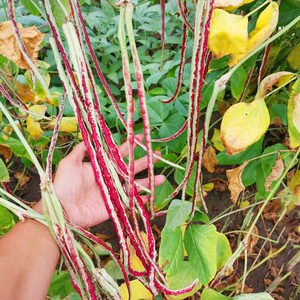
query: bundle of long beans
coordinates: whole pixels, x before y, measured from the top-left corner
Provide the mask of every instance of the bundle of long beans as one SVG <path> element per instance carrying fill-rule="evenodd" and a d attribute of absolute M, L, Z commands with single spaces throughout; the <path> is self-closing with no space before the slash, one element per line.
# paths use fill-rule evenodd
<path fill-rule="evenodd" d="M 45 224 L 47 223 L 61 250 L 75 288 L 83 299 L 96 299 L 101 298 L 99 291 L 114 299 L 121 299 L 119 287 L 101 266 L 100 258 L 90 241 L 98 243 L 107 250 L 120 267 L 130 294 L 129 274 L 138 278 L 151 292 L 155 297 L 161 289 L 165 294 L 178 295 L 191 291 L 197 282 L 197 280 L 187 288 L 179 290 L 169 290 L 168 284 L 156 262 L 156 250 L 150 222 L 159 213 L 154 210 L 154 196 L 155 192 L 153 158 L 156 154 L 152 151 L 151 128 L 147 108 L 143 77 L 134 37 L 132 22 L 132 14 L 134 7 L 129 1 L 120 1 L 119 40 L 121 49 L 127 106 L 127 120 L 125 121 L 102 73 L 85 27 L 78 0 L 69 0 L 72 14 L 68 14 L 61 2 L 57 0 L 65 12 L 66 19 L 63 28 L 63 38 L 56 24 L 49 0 L 43 0 L 47 19 L 53 35 L 50 39 L 60 78 L 64 87 L 64 92 L 52 138 L 45 173 L 28 144 L 26 147 L 39 172 L 41 179 L 42 200 L 46 217 L 40 216 L 7 192 L 5 195 L 22 206 L 18 212 L 37 219 Z M 51 163 L 66 97 L 74 109 L 82 136 L 87 148 L 97 183 L 98 183 L 109 214 L 115 226 L 120 245 L 122 262 L 119 261 L 113 251 L 99 239 L 83 229 L 70 223 L 67 219 L 56 195 L 51 179 L 52 175 Z M 183 188 L 183 196 L 195 160 L 201 95 L 203 85 L 211 57 L 207 47 L 207 43 L 214 0 L 199 0 L 196 7 L 194 29 L 187 20 L 187 7 L 178 0 L 179 9 L 183 19 L 183 44 L 176 92 L 173 97 L 165 102 L 173 101 L 179 94 L 182 82 L 187 40 L 187 28 L 193 31 L 194 48 L 193 52 L 190 91 L 189 116 L 184 126 L 174 135 L 160 141 L 167 141 L 175 138 L 188 128 L 188 147 L 187 164 L 184 179 L 175 191 L 167 198 L 173 198 Z M 111 133 L 102 115 L 94 77 L 85 50 L 85 44 L 87 45 L 98 75 L 101 80 L 106 92 L 127 132 L 129 153 L 129 166 L 126 165 L 114 141 Z M 149 214 L 145 209 L 134 179 L 134 142 L 146 149 L 149 178 L 149 189 L 143 189 L 150 192 Z M 134 138 L 133 119 L 134 106 L 126 38 L 126 30 L 134 66 L 141 112 L 143 118 L 145 145 Z M 193 217 L 197 192 L 202 193 L 200 177 L 202 161 L 210 118 L 216 98 L 228 78 L 226 77 L 216 82 L 212 96 L 207 108 L 206 118 L 199 156 L 191 221 Z M 42 84 L 49 98 L 52 96 L 37 67 L 33 63 L 27 51 L 18 28 L 13 0 L 8 0 L 10 17 L 12 21 L 16 39 L 23 55 L 32 69 L 32 73 Z M 1 92 L 12 103 L 26 112 L 31 113 L 10 89 L 6 92 L 9 83 L 4 81 L 5 86 L 1 86 Z M 127 237 L 144 267 L 144 271 L 137 271 L 131 268 Z M 93 249 L 97 263 L 97 268 L 73 236 L 74 231 Z M 141 237 L 141 229 L 137 219 L 140 215 L 148 238 L 149 248 Z M 22 142 L 27 143 L 17 126 L 12 124 Z M 0 103 L 2 109 L 10 122 L 14 123 L 7 109 Z M 128 185 L 128 196 L 119 178 L 124 178 Z M 16 207 L 9 204 L 2 198 L 4 204 L 13 211 L 17 212 Z M 64 47 L 62 39 L 67 40 L 68 50 Z M 126 209 L 130 210 L 131 223 L 126 213 Z M 169 162 L 166 162 L 175 167 L 180 167 Z"/>

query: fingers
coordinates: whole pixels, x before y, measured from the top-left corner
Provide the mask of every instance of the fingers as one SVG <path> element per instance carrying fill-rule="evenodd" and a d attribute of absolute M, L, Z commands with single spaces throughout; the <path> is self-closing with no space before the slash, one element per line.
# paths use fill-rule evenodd
<path fill-rule="evenodd" d="M 143 179 L 138 179 L 134 181 L 138 184 L 137 187 L 137 191 L 140 192 L 144 190 L 139 187 L 140 186 L 142 186 L 148 189 L 149 189 L 149 178 L 141 178 Z M 164 175 L 156 175 L 154 185 L 157 186 L 158 186 L 164 183 L 165 179 L 166 179 Z M 126 182 L 125 185 L 126 191 L 128 194 L 128 186 Z"/>
<path fill-rule="evenodd" d="M 82 164 L 82 162 L 85 156 L 87 155 L 88 151 L 86 147 L 84 142 L 82 142 L 78 144 L 66 158 L 70 159 L 74 162 L 78 164 Z"/>
<path fill-rule="evenodd" d="M 119 150 L 122 157 L 123 158 L 125 158 L 129 153 L 128 144 L 129 143 L 125 142 L 119 146 Z M 137 134 L 139 135 L 135 135 L 135 139 L 136 138 L 141 141 L 143 140 L 143 134 Z M 137 147 L 137 143 L 134 143 L 134 148 L 136 148 Z"/>
<path fill-rule="evenodd" d="M 145 156 L 135 161 L 134 168 L 134 174 L 136 174 L 142 171 L 147 168 L 147 157 Z M 153 164 L 155 164 L 159 159 L 154 157 L 153 158 Z M 155 152 L 155 153 L 160 156 L 161 156 L 161 153 L 158 151 Z"/>

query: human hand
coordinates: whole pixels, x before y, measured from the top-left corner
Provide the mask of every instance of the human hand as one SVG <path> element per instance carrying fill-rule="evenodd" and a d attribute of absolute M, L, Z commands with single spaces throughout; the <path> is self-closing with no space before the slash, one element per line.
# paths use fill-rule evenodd
<path fill-rule="evenodd" d="M 94 226 L 109 219 L 109 215 L 106 208 L 99 186 L 95 178 L 93 168 L 90 162 L 82 162 L 87 153 L 87 149 L 84 143 L 82 142 L 75 147 L 72 152 L 63 159 L 59 164 L 57 172 L 55 176 L 54 185 L 56 193 L 71 222 L 81 227 L 86 228 Z M 147 158 L 143 157 L 135 161 L 135 174 L 136 174 L 147 168 Z M 119 148 L 121 154 L 124 159 L 128 154 L 128 143 L 123 143 Z M 155 186 L 161 185 L 165 181 L 165 177 L 162 175 L 157 175 L 155 178 Z M 148 188 L 148 178 L 141 179 L 137 179 L 136 182 L 144 187 Z M 144 195 L 140 196 L 145 204 L 149 201 L 149 196 Z M 143 135 L 141 134 L 136 136 L 139 140 L 143 140 Z M 153 158 L 155 164 L 158 160 L 157 158 Z M 136 147 L 137 143 L 133 146 Z"/>

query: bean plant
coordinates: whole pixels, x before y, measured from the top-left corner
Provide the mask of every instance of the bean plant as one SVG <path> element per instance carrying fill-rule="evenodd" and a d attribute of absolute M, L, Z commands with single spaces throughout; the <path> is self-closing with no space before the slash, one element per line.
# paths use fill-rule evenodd
<path fill-rule="evenodd" d="M 151 1 L 142 2 L 123 0 L 115 3 L 72 0 L 39 0 L 20 1 L 6 0 L 1 7 L 3 27 L 10 28 L 21 58 L 17 60 L 1 50 L 0 89 L 2 96 L 0 100 L 1 118 L 0 151 L 9 162 L 13 151 L 27 168 L 34 166 L 39 175 L 41 195 L 45 216 L 40 215 L 11 191 L 7 183 L 9 178 L 6 165 L 0 160 L 1 172 L 0 204 L 16 216 L 3 212 L 11 224 L 5 224 L 5 234 L 18 219 L 33 218 L 49 227 L 61 251 L 63 261 L 75 290 L 82 299 L 150 299 L 164 294 L 169 299 L 183 299 L 201 291 L 201 299 L 232 299 L 216 291 L 218 285 L 231 271 L 233 266 L 243 252 L 247 258 L 247 244 L 253 234 L 253 230 L 264 209 L 278 191 L 284 187 L 281 197 L 284 201 L 283 215 L 293 205 L 298 205 L 299 172 L 286 186 L 286 175 L 297 164 L 300 149 L 299 96 L 297 41 L 299 33 L 295 26 L 300 21 L 298 5 L 291 1 L 235 0 L 161 1 L 158 5 Z M 95 176 L 119 241 L 120 256 L 106 243 L 89 231 L 73 224 L 68 220 L 56 194 L 52 181 L 53 170 L 63 155 L 58 143 L 62 136 L 66 138 L 68 150 L 81 139 L 86 145 Z M 226 215 L 209 220 L 205 196 L 211 185 L 203 183 L 202 173 L 209 150 L 220 165 L 239 165 L 227 173 L 232 201 L 238 204 L 246 187 L 256 184 L 257 192 L 253 204 L 249 206 L 243 225 L 247 232 L 239 241 L 233 254 L 226 235 L 217 231 L 215 222 Z M 271 120 L 277 119 L 288 128 L 289 145 L 276 144 L 268 147 L 263 142 Z M 149 188 L 140 187 L 134 180 L 135 158 L 147 155 L 147 171 L 149 178 Z M 113 275 L 104 268 L 101 261 L 103 251 L 111 256 L 120 271 L 124 283 L 120 288 Z M 220 130 L 211 139 L 209 129 L 217 124 L 211 124 L 212 114 L 223 105 L 229 106 L 223 114 Z M 150 221 L 164 214 L 166 219 L 158 248 Z M 158 169 L 165 174 L 172 173 L 177 184 L 174 189 L 168 180 L 161 186 L 155 188 L 154 178 Z M 233 299 L 274 299 L 267 293 L 243 294 L 246 277 L 246 268 L 241 290 Z M 43 32 L 36 33 L 40 42 L 26 40 L 24 30 L 36 23 Z M 118 147 L 123 139 L 127 141 L 129 152 L 128 158 L 123 159 Z M 90 247 L 95 259 L 91 259 L 78 241 L 78 237 Z M 144 206 L 138 189 L 150 195 L 150 202 Z M 291 35 L 292 51 L 284 46 L 287 35 Z M 39 49 L 41 43 L 42 49 L 39 54 L 30 52 L 33 45 Z M 257 204 L 261 204 L 259 211 L 254 218 L 252 211 Z M 134 136 L 143 132 L 143 143 Z M 138 260 L 140 268 L 134 267 L 132 259 Z M 156 168 L 153 162 L 154 157 L 160 159 Z M 228 94 L 233 100 L 233 105 L 228 105 Z M 157 148 L 161 150 L 162 157 L 156 153 Z M 127 192 L 121 179 L 126 180 Z M 257 82 L 253 89 L 253 77 Z M 133 259 L 132 246 L 136 252 Z M 217 156 L 214 148 L 220 152 Z"/>

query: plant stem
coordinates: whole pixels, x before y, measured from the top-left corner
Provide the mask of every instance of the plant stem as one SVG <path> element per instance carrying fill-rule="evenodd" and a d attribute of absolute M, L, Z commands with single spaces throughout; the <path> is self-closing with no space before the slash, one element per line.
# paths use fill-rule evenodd
<path fill-rule="evenodd" d="M 270 0 L 268 0 L 262 4 L 252 11 L 248 13 L 248 14 L 244 16 L 244 18 L 248 18 L 250 16 L 255 13 L 266 5 L 269 4 L 270 4 Z"/>
<path fill-rule="evenodd" d="M 26 168 L 27 168 L 25 165 L 21 176 L 16 186 L 13 191 L 13 193 L 14 195 L 17 190 L 20 184 L 22 179 L 25 174 Z"/>

